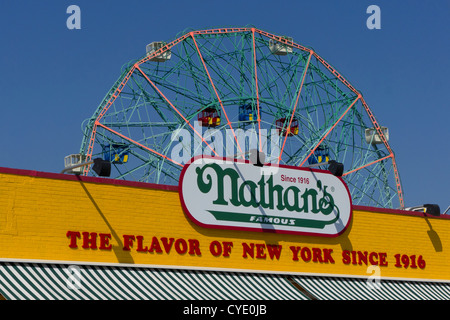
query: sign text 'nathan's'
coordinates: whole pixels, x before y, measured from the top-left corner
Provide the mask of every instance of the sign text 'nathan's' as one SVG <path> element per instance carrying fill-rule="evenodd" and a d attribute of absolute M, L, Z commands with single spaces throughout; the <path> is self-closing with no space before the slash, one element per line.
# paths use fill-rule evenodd
<path fill-rule="evenodd" d="M 342 179 L 333 175 L 328 171 L 286 166 L 269 166 L 259 167 L 243 161 L 200 157 L 194 159 L 184 167 L 180 179 L 180 197 L 182 205 L 186 213 L 194 222 L 203 227 L 298 234 L 303 234 L 321 236 L 336 236 L 342 233 L 347 227 L 350 221 L 352 213 L 351 198 L 347 187 Z"/>

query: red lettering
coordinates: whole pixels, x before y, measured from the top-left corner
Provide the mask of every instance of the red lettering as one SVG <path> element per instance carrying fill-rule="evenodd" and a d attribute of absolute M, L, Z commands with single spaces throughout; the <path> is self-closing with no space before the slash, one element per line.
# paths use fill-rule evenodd
<path fill-rule="evenodd" d="M 222 247 L 219 241 L 215 240 L 210 243 L 210 251 L 212 255 L 216 257 L 221 255 L 222 253 Z"/>
<path fill-rule="evenodd" d="M 335 263 L 335 262 L 332 256 L 331 255 L 332 251 L 333 253 L 333 249 L 323 249 L 324 257 L 324 262 L 327 263 Z"/>
<path fill-rule="evenodd" d="M 161 240 L 162 242 L 166 253 L 169 253 L 173 244 L 174 240 L 174 238 L 171 238 L 169 239 L 165 237 L 162 237 Z"/>
<path fill-rule="evenodd" d="M 332 249 L 327 249 L 313 248 L 311 249 L 307 247 L 291 246 L 290 248 L 293 254 L 293 261 L 299 261 L 299 255 L 304 262 L 308 262 L 312 260 L 313 262 L 328 263 L 336 263 L 331 255 L 333 251 Z M 280 250 L 281 252 L 281 245 Z M 343 255 L 344 257 L 344 252 Z"/>
<path fill-rule="evenodd" d="M 233 242 L 228 242 L 224 241 L 226 242 L 222 242 L 223 246 L 223 255 L 224 257 L 228 257 L 229 256 L 231 252 L 231 248 L 233 247 Z"/>
<path fill-rule="evenodd" d="M 261 259 L 265 259 L 266 257 L 266 255 L 264 251 L 265 249 L 265 245 L 263 244 L 256 244 L 256 258 Z"/>
<path fill-rule="evenodd" d="M 141 252 L 147 252 L 148 250 L 147 246 L 143 247 L 143 241 L 144 237 L 142 236 L 136 236 L 137 241 L 138 245 L 136 251 Z"/>
<path fill-rule="evenodd" d="M 228 258 L 231 252 L 231 248 L 233 247 L 233 242 L 227 242 L 225 241 L 221 243 L 218 241 L 212 241 L 210 244 L 210 251 L 213 256 L 217 256 L 216 257 L 221 255 Z"/>
<path fill-rule="evenodd" d="M 155 251 L 157 253 L 162 253 L 162 250 L 158 240 L 157 237 L 153 237 L 152 240 L 152 242 L 148 251 L 151 252 Z"/>
<path fill-rule="evenodd" d="M 195 239 L 190 239 L 188 240 L 189 246 L 189 254 L 192 255 L 201 255 L 200 249 L 199 245 L 200 247 L 199 241 Z"/>
<path fill-rule="evenodd" d="M 110 233 L 82 232 L 82 233 L 75 231 L 67 231 L 66 235 L 69 239 L 69 248 L 78 248 L 77 239 L 82 239 L 82 247 L 86 249 L 97 249 L 97 236 L 99 237 L 100 241 L 98 249 L 103 250 L 111 250 L 112 246 L 110 242 L 112 238 Z M 201 256 L 200 244 L 198 240 L 192 239 L 187 240 L 180 238 L 178 239 L 162 237 L 161 239 L 165 251 L 168 255 L 173 245 L 178 254 L 184 254 L 188 252 L 191 255 L 196 255 Z M 144 236 L 123 235 L 123 250 L 130 251 L 133 246 L 135 241 L 137 241 L 137 245 L 136 252 L 151 252 L 162 253 L 163 251 L 159 241 L 157 237 L 152 237 L 152 241 L 150 247 L 144 245 Z M 224 250 L 224 256 L 229 256 L 233 243 L 231 242 L 223 242 Z M 222 246 L 218 243 L 220 250 L 222 250 Z"/>
<path fill-rule="evenodd" d="M 377 259 L 378 258 L 378 254 L 375 252 L 371 252 L 369 255 L 369 261 L 371 265 L 378 265 L 378 261 L 373 260 L 374 255 Z"/>
<path fill-rule="evenodd" d="M 93 232 L 89 233 L 90 232 L 84 232 L 82 233 L 83 239 L 83 243 L 82 247 L 86 249 L 97 249 L 96 241 L 97 233 Z"/>
<path fill-rule="evenodd" d="M 313 262 L 323 262 L 322 257 L 322 252 L 320 248 L 312 248 L 313 259 L 312 257 Z"/>
<path fill-rule="evenodd" d="M 187 251 L 188 247 L 186 241 L 184 239 L 180 238 L 175 241 L 175 249 L 178 254 L 185 254 Z"/>
<path fill-rule="evenodd" d="M 388 263 L 386 259 L 387 257 L 387 253 L 379 253 L 379 266 L 388 266 Z"/>
<path fill-rule="evenodd" d="M 281 175 L 281 181 L 285 181 L 294 182 L 294 183 L 296 182 L 296 178 L 295 177 L 291 177 L 283 175 Z"/>
<path fill-rule="evenodd" d="M 298 258 L 298 254 L 301 248 L 302 247 L 296 246 L 291 246 L 289 247 L 293 254 L 292 260 L 294 261 L 298 261 L 299 260 Z"/>
<path fill-rule="evenodd" d="M 387 257 L 387 253 L 382 253 L 362 251 L 354 251 L 344 250 L 342 253 L 342 262 L 345 264 L 361 265 L 365 264 L 366 265 L 371 265 L 388 266 Z"/>
<path fill-rule="evenodd" d="M 351 261 L 350 256 L 350 251 L 347 250 L 343 250 L 342 255 L 342 262 L 347 265 L 350 264 Z"/>
<path fill-rule="evenodd" d="M 352 259 L 352 264 L 355 265 L 357 264 L 356 257 L 356 251 L 351 251 Z"/>
<path fill-rule="evenodd" d="M 99 249 L 104 250 L 111 250 L 112 246 L 113 245 L 109 244 L 109 240 L 111 239 L 111 234 L 107 234 L 101 233 L 99 235 L 100 240 L 100 244 Z"/>
<path fill-rule="evenodd" d="M 135 240 L 135 236 L 133 235 L 123 235 L 124 241 L 124 243 L 123 250 L 128 251 L 130 251 L 130 247 L 134 246 L 133 245 L 133 241 Z"/>
<path fill-rule="evenodd" d="M 302 261 L 309 262 L 311 259 L 311 252 L 309 248 L 307 247 L 303 247 L 301 250 L 300 254 L 302 259 L 304 260 Z"/>
<path fill-rule="evenodd" d="M 246 258 L 249 256 L 254 259 L 255 255 L 256 250 L 256 259 L 267 259 L 266 248 L 269 254 L 269 257 L 273 260 L 274 258 L 279 259 L 281 252 L 282 246 L 278 245 L 255 244 L 253 243 L 248 244 L 246 243 L 242 243 L 243 249 L 243 257 Z M 293 252 L 293 259 L 294 261 L 298 260 L 297 256 L 298 250 L 296 250 L 296 247 L 291 246 L 290 248 Z"/>
<path fill-rule="evenodd" d="M 367 257 L 368 253 L 366 250 L 364 253 L 360 251 L 357 252 L 358 260 L 358 264 L 360 265 L 364 262 L 367 266 Z"/>
<path fill-rule="evenodd" d="M 246 243 L 242 243 L 243 249 L 243 257 L 246 258 L 247 258 L 247 254 L 252 258 L 254 258 L 254 243 L 251 243 L 250 246 Z"/>
<path fill-rule="evenodd" d="M 280 245 L 267 245 L 268 253 L 269 253 L 269 257 L 273 260 L 274 256 L 277 260 L 279 260 L 282 248 L 282 246 Z"/>
<path fill-rule="evenodd" d="M 70 237 L 70 241 L 69 246 L 71 248 L 77 248 L 77 238 L 79 238 L 81 237 L 80 232 L 70 231 L 69 230 L 66 234 L 66 237 Z"/>

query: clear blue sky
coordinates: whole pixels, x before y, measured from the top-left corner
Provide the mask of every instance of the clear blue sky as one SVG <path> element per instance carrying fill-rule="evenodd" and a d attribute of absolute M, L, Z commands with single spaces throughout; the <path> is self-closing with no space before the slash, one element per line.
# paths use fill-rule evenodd
<path fill-rule="evenodd" d="M 224 1 L 202 0 L 180 1 L 128 1 L 84 0 L 60 1 L 2 0 L 0 4 L 0 103 L 1 117 L 0 136 L 2 148 L 0 166 L 60 173 L 64 166 L 63 160 L 65 155 L 78 152 L 81 144 L 81 122 L 90 117 L 119 75 L 122 64 L 144 55 L 146 43 L 162 40 L 169 41 L 186 28 L 202 29 L 217 26 L 244 26 L 249 24 L 272 33 L 292 36 L 297 43 L 312 47 L 326 60 L 338 69 L 354 87 L 361 91 L 379 123 L 390 128 L 390 143 L 395 153 L 402 181 L 407 206 L 436 202 L 444 211 L 450 203 L 450 78 L 450 2 L 446 0 L 425 1 L 345 0 L 307 1 L 294 0 Z M 367 7 L 373 3 L 381 8 L 381 30 L 370 30 L 366 27 Z M 72 4 L 78 5 L 81 10 L 81 30 L 67 30 L 67 7 Z"/>

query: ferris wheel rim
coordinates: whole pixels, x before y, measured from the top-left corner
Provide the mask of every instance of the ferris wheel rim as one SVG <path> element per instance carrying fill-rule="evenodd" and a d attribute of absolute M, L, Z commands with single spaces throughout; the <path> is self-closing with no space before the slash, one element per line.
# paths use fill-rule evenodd
<path fill-rule="evenodd" d="M 308 68 L 311 58 L 314 57 L 343 84 L 352 92 L 355 94 L 356 98 L 326 134 L 321 139 L 303 160 L 300 166 L 303 166 L 307 160 L 321 144 L 329 133 L 343 117 L 355 104 L 358 101 L 362 104 L 373 126 L 389 154 L 368 164 L 344 173 L 346 175 L 384 160 L 391 159 L 394 172 L 396 187 L 401 209 L 404 207 L 403 192 L 394 153 L 387 140 L 380 126 L 361 93 L 357 90 L 330 64 L 324 59 L 313 49 L 300 45 L 281 36 L 278 36 L 254 27 L 244 27 L 242 28 L 219 28 L 190 31 L 163 46 L 159 49 L 133 63 L 124 74 L 121 80 L 117 81 L 116 87 L 113 93 L 106 99 L 104 104 L 97 116 L 93 124 L 86 154 L 86 160 L 90 161 L 92 157 L 96 134 L 98 126 L 109 131 L 113 130 L 100 122 L 110 107 L 122 91 L 131 77 L 135 72 L 139 72 L 180 116 L 193 131 L 197 135 L 208 145 L 206 141 L 202 137 L 182 114 L 158 88 L 140 67 L 144 63 L 168 51 L 176 45 L 189 38 L 193 40 L 209 79 L 213 87 L 218 100 L 227 122 L 226 124 L 233 130 L 233 128 L 217 91 L 203 59 L 199 48 L 196 41 L 196 36 L 237 33 L 252 33 L 253 46 L 255 49 L 255 34 L 259 34 L 273 40 L 303 51 L 308 54 L 308 60 L 306 68 Z M 258 125 L 261 130 L 260 102 L 258 87 L 257 68 L 255 67 L 256 102 L 258 115 Z M 156 151 L 144 146 L 150 151 L 178 165 L 182 166 L 166 156 L 161 154 Z M 297 97 L 297 102 L 300 95 L 306 73 L 305 68 Z M 289 124 L 292 122 L 297 104 L 296 103 L 290 116 Z M 86 176 L 89 171 L 89 167 L 85 167 L 83 173 Z M 256 54 L 253 54 L 254 63 L 256 66 Z M 283 149 L 286 142 L 287 134 L 283 142 Z M 277 163 L 281 160 L 281 152 Z M 121 135 L 127 139 L 130 140 L 127 136 Z M 134 140 L 133 143 L 139 143 Z"/>

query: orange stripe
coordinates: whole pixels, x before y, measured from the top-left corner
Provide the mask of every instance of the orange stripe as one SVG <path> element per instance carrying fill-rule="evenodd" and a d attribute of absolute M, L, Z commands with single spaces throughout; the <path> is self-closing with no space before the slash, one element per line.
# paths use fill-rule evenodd
<path fill-rule="evenodd" d="M 156 86 L 140 68 L 141 67 L 137 66 L 136 67 L 146 79 L 154 88 L 167 102 L 191 128 L 201 139 L 214 153 L 218 156 L 217 152 L 210 146 L 202 136 L 195 129 L 190 123 L 169 100 Z"/>
<path fill-rule="evenodd" d="M 349 174 L 362 169 L 366 167 L 381 161 L 386 159 L 392 157 L 392 154 L 391 154 L 387 156 L 379 159 L 377 160 L 362 166 L 347 172 L 342 175 L 345 176 Z"/>
<path fill-rule="evenodd" d="M 357 101 L 357 100 L 361 98 L 361 95 L 358 95 L 358 96 L 346 110 L 334 124 L 328 131 L 324 136 L 309 154 L 300 165 L 300 166 L 304 166 L 303 165 L 306 161 L 314 152 L 323 141 L 334 128 L 346 114 L 352 107 Z"/>
<path fill-rule="evenodd" d="M 261 153 L 262 151 L 261 130 L 261 118 L 260 113 L 259 94 L 259 90 L 257 72 L 256 55 L 255 34 L 255 28 L 252 28 L 253 42 L 253 46 L 254 66 L 255 82 L 255 86 L 257 101 L 258 122 L 259 147 Z"/>
<path fill-rule="evenodd" d="M 208 76 L 217 98 L 221 106 L 223 112 L 227 121 L 227 125 L 231 128 L 232 133 L 235 139 L 236 143 L 243 158 L 245 158 L 245 157 L 239 144 L 236 136 L 230 122 L 221 100 L 218 94 L 215 86 L 210 75 L 205 63 L 198 46 L 194 36 L 194 32 L 190 32 L 191 36 L 193 40 L 198 53 L 200 59 Z"/>
<path fill-rule="evenodd" d="M 303 84 L 305 79 L 307 70 L 309 66 L 310 60 L 313 53 L 312 49 L 310 52 L 310 53 L 302 78 L 299 90 L 297 97 L 296 102 L 293 109 L 292 114 L 290 119 L 288 128 L 290 129 L 297 105 L 298 105 L 299 98 L 301 93 Z M 282 155 L 288 135 L 286 133 L 284 140 L 280 153 L 278 160 L 278 164 L 280 163 Z"/>
<path fill-rule="evenodd" d="M 160 153 L 140 143 L 139 143 L 132 139 L 98 122 L 96 122 L 96 125 L 101 127 L 121 137 L 122 138 L 127 140 L 134 144 L 138 145 L 138 146 L 154 153 L 161 157 L 174 163 L 182 167 L 183 167 L 183 165 Z"/>

